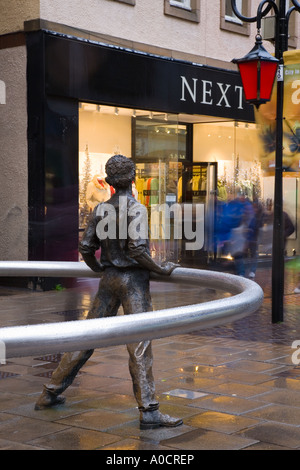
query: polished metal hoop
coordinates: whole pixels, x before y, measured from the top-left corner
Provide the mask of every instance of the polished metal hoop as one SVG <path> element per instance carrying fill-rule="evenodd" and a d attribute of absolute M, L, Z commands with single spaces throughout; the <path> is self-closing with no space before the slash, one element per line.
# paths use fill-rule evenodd
<path fill-rule="evenodd" d="M 218 290 L 229 292 L 232 296 L 209 302 L 130 315 L 96 319 L 0 328 L 0 339 L 5 345 L 7 358 L 45 354 L 99 348 L 130 343 L 188 333 L 193 331 L 232 322 L 251 314 L 259 308 L 263 300 L 263 292 L 259 285 L 247 279 L 230 274 L 204 270 L 181 268 L 176 268 L 170 276 L 151 275 L 154 281 L 199 285 L 199 287 L 212 287 Z M 83 262 L 11 262 L 0 262 L 0 276 L 51 277 L 88 277 L 95 278 L 100 276 L 88 268 Z"/>

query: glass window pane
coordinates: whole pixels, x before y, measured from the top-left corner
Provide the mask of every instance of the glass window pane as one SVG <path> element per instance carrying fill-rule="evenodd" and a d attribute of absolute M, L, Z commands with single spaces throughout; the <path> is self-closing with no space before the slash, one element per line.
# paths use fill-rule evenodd
<path fill-rule="evenodd" d="M 232 9 L 231 2 L 231 0 L 225 0 L 225 17 L 227 21 L 232 21 L 238 23 L 242 23 L 240 19 L 238 18 L 237 18 Z M 242 12 L 242 0 L 236 0 L 236 5 L 239 12 Z"/>
<path fill-rule="evenodd" d="M 170 0 L 170 4 L 171 6 L 175 6 L 185 8 L 191 10 L 191 0 Z"/>

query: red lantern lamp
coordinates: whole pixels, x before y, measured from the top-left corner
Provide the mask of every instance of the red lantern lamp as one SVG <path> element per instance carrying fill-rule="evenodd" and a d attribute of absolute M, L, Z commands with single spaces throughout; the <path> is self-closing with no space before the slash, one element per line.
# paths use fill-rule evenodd
<path fill-rule="evenodd" d="M 256 42 L 254 48 L 244 57 L 240 59 L 233 59 L 232 62 L 238 65 L 242 81 L 246 101 L 254 105 L 258 108 L 262 104 L 270 101 L 274 82 L 279 61 L 279 60 L 272 56 L 262 45 L 262 38 L 259 33 L 256 37 Z"/>

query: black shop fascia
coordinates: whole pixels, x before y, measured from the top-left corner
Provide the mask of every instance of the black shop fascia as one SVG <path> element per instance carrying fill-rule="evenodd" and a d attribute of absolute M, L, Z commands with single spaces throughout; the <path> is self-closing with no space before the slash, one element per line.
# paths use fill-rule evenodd
<path fill-rule="evenodd" d="M 55 260 L 78 261 L 78 159 L 79 103 L 83 102 L 176 114 L 206 115 L 248 122 L 254 122 L 253 109 L 244 102 L 240 78 L 237 72 L 215 68 L 80 39 L 48 31 L 40 31 L 27 34 L 28 68 L 28 139 L 29 173 L 29 260 Z"/>

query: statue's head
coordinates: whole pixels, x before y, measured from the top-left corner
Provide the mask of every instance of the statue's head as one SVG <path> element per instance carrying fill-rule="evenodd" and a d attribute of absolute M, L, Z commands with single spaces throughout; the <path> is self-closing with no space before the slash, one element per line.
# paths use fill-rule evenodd
<path fill-rule="evenodd" d="M 126 188 L 134 181 L 135 177 L 135 166 L 134 162 L 130 159 L 122 155 L 114 155 L 108 160 L 106 164 L 105 169 L 107 175 L 106 179 L 107 183 L 117 189 L 120 188 Z"/>

